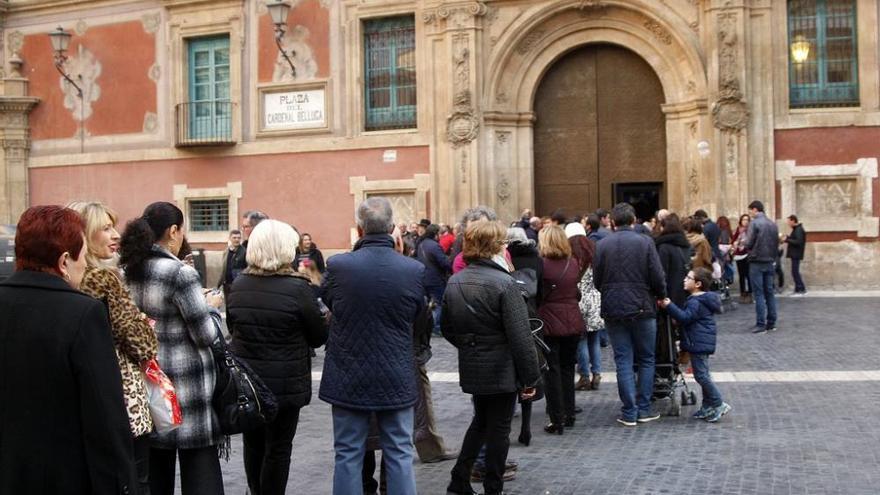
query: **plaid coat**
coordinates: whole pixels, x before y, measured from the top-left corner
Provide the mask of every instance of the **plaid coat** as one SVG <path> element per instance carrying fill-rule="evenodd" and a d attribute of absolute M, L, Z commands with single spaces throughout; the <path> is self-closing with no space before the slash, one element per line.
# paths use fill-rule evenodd
<path fill-rule="evenodd" d="M 172 381 L 183 412 L 183 424 L 174 431 L 156 436 L 151 445 L 158 448 L 200 448 L 221 443 L 222 436 L 211 402 L 215 384 L 215 368 L 210 345 L 219 333 L 211 313 L 216 311 L 206 305 L 198 273 L 161 247 L 153 245 L 153 257 L 148 261 L 145 270 L 146 276 L 143 282 L 129 281 L 128 285 L 133 299 L 141 310 L 156 321 L 155 330 L 159 343 L 157 360 L 160 366 Z"/>

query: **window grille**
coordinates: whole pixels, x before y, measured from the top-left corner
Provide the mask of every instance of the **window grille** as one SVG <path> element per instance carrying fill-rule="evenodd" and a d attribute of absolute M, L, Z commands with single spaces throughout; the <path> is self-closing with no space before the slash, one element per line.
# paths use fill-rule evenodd
<path fill-rule="evenodd" d="M 365 102 L 366 118 L 365 127 L 367 131 L 416 127 L 416 105 L 417 99 L 415 53 L 415 22 L 412 16 L 398 17 L 364 21 L 365 70 Z"/>
<path fill-rule="evenodd" d="M 205 200 L 189 200 L 189 229 L 195 232 L 219 231 L 226 232 L 229 228 L 229 199 L 209 199 Z"/>
<path fill-rule="evenodd" d="M 791 108 L 847 107 L 859 105 L 856 0 L 788 0 L 788 13 L 790 88 L 790 104 Z M 796 60 L 795 55 L 799 48 L 801 57 L 807 49 L 806 60 Z"/>

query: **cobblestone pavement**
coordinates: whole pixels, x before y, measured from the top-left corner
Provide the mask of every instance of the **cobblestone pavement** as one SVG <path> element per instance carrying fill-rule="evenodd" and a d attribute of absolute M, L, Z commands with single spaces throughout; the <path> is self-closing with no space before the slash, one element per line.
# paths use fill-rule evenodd
<path fill-rule="evenodd" d="M 515 443 L 520 419 L 514 420 L 510 457 L 520 462 L 518 477 L 504 487 L 508 493 L 526 495 L 599 494 L 880 494 L 880 379 L 876 374 L 838 373 L 841 381 L 814 380 L 825 371 L 880 371 L 880 298 L 791 299 L 780 299 L 779 332 L 753 336 L 748 329 L 754 321 L 754 306 L 742 306 L 720 317 L 718 355 L 712 362 L 713 372 L 756 372 L 751 380 L 720 383 L 721 391 L 734 410 L 717 425 L 689 419 L 694 407 L 685 407 L 681 417 L 665 417 L 656 422 L 628 429 L 615 423 L 620 408 L 614 383 L 604 384 L 599 391 L 577 392 L 577 403 L 584 408 L 577 425 L 560 436 L 544 434 L 543 400 L 535 405 L 532 443 L 528 448 Z M 303 410 L 295 440 L 288 494 L 330 494 L 333 468 L 332 431 L 329 406 L 317 398 L 317 381 L 312 404 Z M 458 447 L 470 419 L 469 397 L 461 392 L 455 380 L 435 381 L 433 393 L 439 430 L 450 448 Z M 419 494 L 444 494 L 452 462 L 426 465 L 416 461 Z M 231 461 L 222 463 L 227 494 L 242 495 L 245 490 L 240 438 L 234 438 Z M 441 339 L 435 339 L 434 357 L 428 366 L 431 372 L 457 372 L 455 350 Z M 762 372 L 809 371 L 813 381 L 780 381 Z M 614 376 L 610 348 L 603 353 L 604 375 Z M 321 371 L 321 350 L 313 369 Z"/>

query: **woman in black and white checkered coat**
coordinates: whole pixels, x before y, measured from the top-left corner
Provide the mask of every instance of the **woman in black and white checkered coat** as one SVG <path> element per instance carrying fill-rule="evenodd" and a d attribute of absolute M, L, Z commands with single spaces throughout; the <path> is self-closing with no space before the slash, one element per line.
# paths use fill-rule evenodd
<path fill-rule="evenodd" d="M 217 452 L 222 436 L 211 402 L 215 384 L 215 370 L 210 344 L 218 336 L 219 308 L 222 296 L 203 293 L 198 273 L 177 258 L 184 236 L 182 211 L 171 203 L 158 202 L 147 206 L 141 218 L 129 222 L 122 237 L 120 265 L 124 268 L 127 283 L 134 301 L 144 313 L 156 320 L 155 331 L 159 341 L 158 362 L 173 383 L 182 409 L 183 424 L 174 431 L 157 435 L 151 444 L 150 463 L 150 486 L 153 495 L 172 494 L 174 490 L 176 456 L 180 457 L 182 491 L 184 495 L 199 493 L 223 494 L 222 477 Z"/>

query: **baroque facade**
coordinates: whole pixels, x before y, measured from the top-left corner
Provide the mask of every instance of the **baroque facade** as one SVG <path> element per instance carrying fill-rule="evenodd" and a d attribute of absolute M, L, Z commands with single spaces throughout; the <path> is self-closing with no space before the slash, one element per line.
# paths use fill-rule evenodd
<path fill-rule="evenodd" d="M 192 221 L 190 239 L 217 251 L 242 211 L 259 208 L 312 234 L 323 250 L 349 248 L 355 203 L 373 194 L 389 196 L 401 222 L 426 217 L 452 223 L 469 205 L 492 204 L 506 221 L 516 218 L 523 208 L 534 207 L 546 215 L 553 206 L 590 209 L 638 194 L 653 194 L 657 205 L 687 213 L 699 208 L 735 219 L 752 199 L 761 199 L 786 232 L 784 217 L 797 213 L 810 235 L 805 272 L 809 286 L 880 288 L 874 273 L 880 272 L 880 183 L 876 169 L 880 150 L 880 0 L 482 0 L 295 0 L 278 45 L 291 55 L 292 71 L 279 51 L 265 0 L 11 0 L 1 5 L 4 66 L 0 118 L 3 166 L 0 175 L 0 222 L 13 223 L 27 205 L 94 198 L 114 206 L 125 219 L 137 216 L 145 205 L 156 200 L 177 201 Z M 47 33 L 59 26 L 73 36 L 63 67 L 82 88 L 82 97 L 57 73 Z M 842 100 L 823 100 L 824 90 L 847 91 Z"/>

